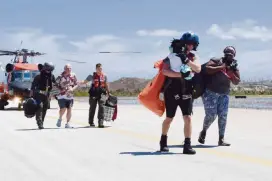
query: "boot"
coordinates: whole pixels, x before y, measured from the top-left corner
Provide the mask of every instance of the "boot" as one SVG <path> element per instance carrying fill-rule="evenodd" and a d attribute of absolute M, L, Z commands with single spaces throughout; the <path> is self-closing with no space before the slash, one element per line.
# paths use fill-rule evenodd
<path fill-rule="evenodd" d="M 37 121 L 38 128 L 40 129 L 44 129 L 42 121 L 38 120 L 40 121 Z"/>
<path fill-rule="evenodd" d="M 196 154 L 196 151 L 191 147 L 191 143 L 190 138 L 186 138 L 185 141 L 183 149 L 183 154 L 190 154 L 191 155 Z"/>
<path fill-rule="evenodd" d="M 163 152 L 169 152 L 169 149 L 167 145 L 167 135 L 161 135 L 160 146 L 160 151 Z"/>
<path fill-rule="evenodd" d="M 98 127 L 100 128 L 104 128 L 103 121 L 104 120 L 99 120 L 98 123 L 99 124 Z"/>
<path fill-rule="evenodd" d="M 230 146 L 231 144 L 224 141 L 224 136 L 220 136 L 219 138 L 218 145 L 221 146 Z"/>
<path fill-rule="evenodd" d="M 205 143 L 206 131 L 202 130 L 199 135 L 198 142 L 202 144 L 204 144 Z"/>
<path fill-rule="evenodd" d="M 95 127 L 94 121 L 92 120 L 93 121 L 89 121 L 90 128 L 91 127 Z"/>

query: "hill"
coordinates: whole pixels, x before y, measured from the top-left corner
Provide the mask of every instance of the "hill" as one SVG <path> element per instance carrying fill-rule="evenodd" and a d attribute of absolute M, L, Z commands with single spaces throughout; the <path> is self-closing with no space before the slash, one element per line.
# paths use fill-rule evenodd
<path fill-rule="evenodd" d="M 113 91 L 123 90 L 133 92 L 140 90 L 141 90 L 147 85 L 150 80 L 151 79 L 143 79 L 134 77 L 128 78 L 122 78 L 120 79 L 109 83 L 110 89 Z"/>
<path fill-rule="evenodd" d="M 110 90 L 113 95 L 120 96 L 137 96 L 140 92 L 148 83 L 152 79 L 145 79 L 134 77 L 124 77 L 117 80 L 110 82 L 109 81 Z M 272 81 L 259 81 L 251 82 L 247 81 L 247 82 L 243 81 L 238 85 L 237 86 L 233 85 L 231 87 L 231 94 L 234 95 L 241 95 L 239 94 L 246 95 L 272 95 Z M 78 91 L 74 94 L 77 96 L 88 96 L 89 85 L 79 88 Z"/>

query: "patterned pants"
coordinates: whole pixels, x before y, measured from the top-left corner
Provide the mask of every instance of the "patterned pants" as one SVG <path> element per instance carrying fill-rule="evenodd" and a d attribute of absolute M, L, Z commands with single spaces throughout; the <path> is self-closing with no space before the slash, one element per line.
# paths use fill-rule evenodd
<path fill-rule="evenodd" d="M 203 130 L 206 131 L 214 121 L 218 115 L 218 120 L 219 136 L 220 136 L 224 137 L 227 120 L 228 111 L 229 101 L 229 95 L 223 94 L 219 94 L 206 89 L 202 97 L 203 102 L 205 111 L 205 116 L 203 126 Z"/>

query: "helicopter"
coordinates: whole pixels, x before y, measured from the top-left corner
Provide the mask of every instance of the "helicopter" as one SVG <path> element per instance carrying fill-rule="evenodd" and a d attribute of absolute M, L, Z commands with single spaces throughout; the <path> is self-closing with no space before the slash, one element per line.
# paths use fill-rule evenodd
<path fill-rule="evenodd" d="M 9 103 L 8 101 L 12 101 L 18 104 L 18 108 L 21 109 L 25 100 L 29 97 L 31 85 L 34 78 L 37 74 L 40 74 L 39 65 L 28 62 L 28 57 L 40 56 L 46 53 L 34 52 L 33 50 L 29 51 L 28 49 L 23 49 L 19 50 L 13 51 L 4 50 L 0 50 L 0 56 L 15 56 L 11 61 L 11 62 L 6 64 L 5 69 L 1 66 L 1 70 L 5 73 L 5 81 L 0 83 L 0 110 L 4 110 Z"/>

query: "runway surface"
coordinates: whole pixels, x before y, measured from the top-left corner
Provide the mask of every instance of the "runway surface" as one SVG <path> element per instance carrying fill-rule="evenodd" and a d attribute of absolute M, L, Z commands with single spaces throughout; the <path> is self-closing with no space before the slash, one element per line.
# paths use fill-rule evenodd
<path fill-rule="evenodd" d="M 159 148 L 159 142 L 163 117 L 161 118 L 139 105 L 118 105 L 118 119 L 112 123 L 107 122 L 105 129 L 88 127 L 88 110 L 89 106 L 87 102 L 75 102 L 71 123 L 75 129 L 64 129 L 65 118 L 61 129 L 56 127 L 56 123 L 58 115 L 58 104 L 53 100 L 51 108 L 48 112 L 44 125 L 46 129 L 38 130 L 34 119 L 28 119 L 24 117 L 23 112 L 9 108 L 4 111 L 0 111 L 0 135 L 1 139 L 0 150 L 0 178 L 4 181 L 91 181 L 140 181 L 161 180 L 182 181 L 272 181 L 272 159 L 272 111 L 258 110 L 234 109 L 229 110 L 226 138 L 232 145 L 228 147 L 217 147 L 218 137 L 217 119 L 207 133 L 206 145 L 201 145 L 196 141 L 202 126 L 204 111 L 202 107 L 194 108 L 192 145 L 196 150 L 196 155 L 182 155 L 183 129 L 183 123 L 180 110 L 171 126 L 169 134 L 169 141 L 170 153 L 164 154 L 157 152 Z"/>

